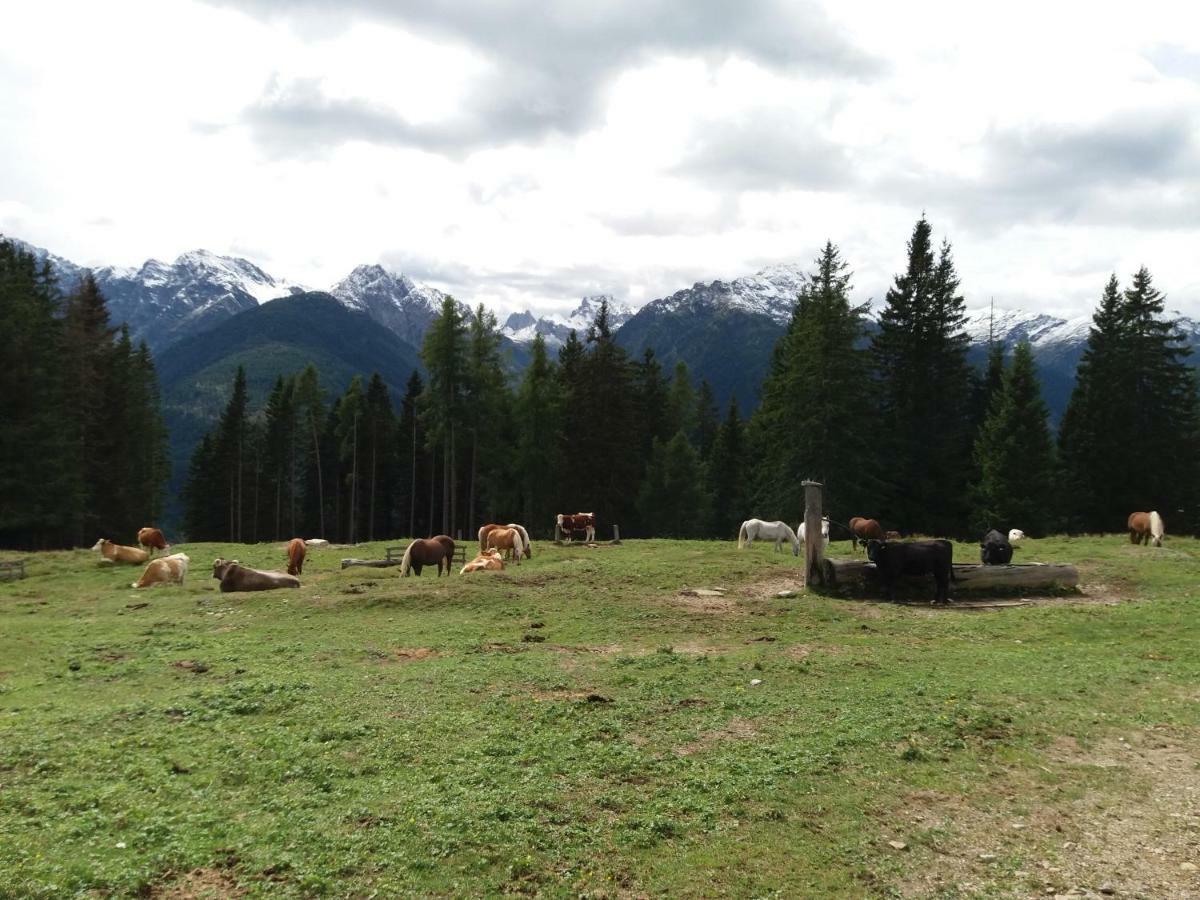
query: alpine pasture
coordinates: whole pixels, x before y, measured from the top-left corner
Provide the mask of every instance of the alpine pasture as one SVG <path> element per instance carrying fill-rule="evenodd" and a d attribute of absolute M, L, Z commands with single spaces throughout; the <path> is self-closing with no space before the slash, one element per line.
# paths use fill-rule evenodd
<path fill-rule="evenodd" d="M 936 609 L 806 593 L 799 582 L 803 561 L 763 543 L 640 540 L 592 548 L 535 542 L 533 558 L 499 572 L 401 578 L 397 569 L 338 569 L 343 550 L 310 548 L 300 590 L 221 595 L 209 567 L 216 556 L 276 570 L 286 561 L 283 545 L 177 544 L 194 562 L 185 584 L 131 591 L 129 570 L 102 565 L 84 550 L 30 555 L 26 579 L 0 584 L 0 896 L 347 896 L 540 894 L 550 896 L 1033 896 L 1085 890 L 1166 897 L 1197 889 L 1196 747 L 1200 543 L 1172 536 L 1160 549 L 1112 536 L 1023 541 L 1019 561 L 1073 562 L 1081 568 L 1081 591 L 996 610 Z M 355 546 L 354 556 L 383 557 L 380 544 Z M 978 545 L 959 544 L 956 559 L 976 559 Z"/>

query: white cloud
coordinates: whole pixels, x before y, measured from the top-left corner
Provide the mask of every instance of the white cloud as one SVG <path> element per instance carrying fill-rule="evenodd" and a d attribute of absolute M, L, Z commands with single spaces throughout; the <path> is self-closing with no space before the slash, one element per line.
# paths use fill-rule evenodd
<path fill-rule="evenodd" d="M 715 0 L 654 0 L 606 5 L 472 2 L 211 4 L 174 0 L 96 4 L 51 1 L 9 9 L 0 40 L 0 228 L 85 264 L 132 264 L 198 247 L 248 256 L 272 273 L 315 286 L 332 284 L 356 264 L 380 260 L 499 310 L 561 308 L 571 297 L 600 291 L 639 303 L 706 279 L 735 277 L 769 262 L 810 260 L 827 237 L 843 246 L 861 296 L 880 298 L 902 261 L 909 230 L 922 209 L 955 250 L 968 301 L 1082 312 L 1091 309 L 1107 275 L 1149 265 L 1174 305 L 1200 315 L 1200 62 L 1200 7 L 1152 1 L 1115 16 L 1101 4 L 1021 2 L 988 9 L 951 2 L 898 6 L 853 0 L 815 6 L 759 0 L 734 7 Z"/>

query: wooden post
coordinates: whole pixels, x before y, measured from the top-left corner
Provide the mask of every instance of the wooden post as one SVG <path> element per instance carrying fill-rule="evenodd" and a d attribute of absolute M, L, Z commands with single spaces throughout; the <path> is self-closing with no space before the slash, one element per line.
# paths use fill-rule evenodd
<path fill-rule="evenodd" d="M 821 586 L 825 584 L 823 561 L 822 518 L 822 483 L 807 480 L 802 483 L 805 490 L 805 512 L 804 523 L 806 538 L 804 545 L 805 557 L 805 586 L 814 585 Z"/>
<path fill-rule="evenodd" d="M 560 525 L 556 521 L 555 526 L 555 535 L 554 540 L 557 545 L 561 545 L 563 533 Z"/>
<path fill-rule="evenodd" d="M 613 531 L 613 537 L 612 544 L 621 544 L 620 534 L 619 531 L 619 527 L 616 523 L 612 525 Z"/>

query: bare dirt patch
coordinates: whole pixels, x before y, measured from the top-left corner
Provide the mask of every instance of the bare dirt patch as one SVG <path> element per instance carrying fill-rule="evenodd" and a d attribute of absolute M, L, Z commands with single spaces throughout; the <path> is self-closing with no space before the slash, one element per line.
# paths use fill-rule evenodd
<path fill-rule="evenodd" d="M 689 756 L 712 748 L 723 742 L 737 740 L 747 740 L 757 736 L 759 732 L 755 720 L 737 717 L 731 720 L 720 728 L 703 733 L 694 741 L 674 748 L 674 753 L 679 756 Z"/>
<path fill-rule="evenodd" d="M 207 868 L 198 868 L 186 873 L 180 874 L 168 883 L 157 885 L 151 888 L 150 896 L 156 900 L 213 900 L 243 897 L 246 893 L 231 874 L 222 870 Z"/>
<path fill-rule="evenodd" d="M 931 850 L 914 858 L 910 874 L 899 886 L 903 896 L 924 896 L 949 891 L 970 895 L 1023 897 L 1037 895 L 1200 898 L 1200 773 L 1197 734 L 1179 735 L 1162 726 L 1106 740 L 1088 749 L 1071 738 L 1059 738 L 1042 754 L 1049 779 L 1022 779 L 1014 773 L 998 774 L 991 796 L 966 798 L 929 790 L 909 795 L 900 809 L 887 816 L 899 834 L 886 834 L 881 840 L 897 837 Z"/>
<path fill-rule="evenodd" d="M 727 614 L 736 612 L 738 607 L 737 601 L 734 597 L 723 594 L 699 593 L 692 588 L 669 599 L 672 605 L 685 609 L 689 612 L 711 614 Z"/>
<path fill-rule="evenodd" d="M 403 663 L 412 662 L 435 658 L 439 655 L 437 651 L 427 647 L 407 648 L 400 647 L 392 650 L 391 660 Z"/>

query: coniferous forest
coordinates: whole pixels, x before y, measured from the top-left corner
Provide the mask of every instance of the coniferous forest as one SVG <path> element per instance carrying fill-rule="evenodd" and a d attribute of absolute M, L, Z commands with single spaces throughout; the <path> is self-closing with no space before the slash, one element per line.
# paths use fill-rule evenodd
<path fill-rule="evenodd" d="M 1188 351 L 1145 267 L 1123 289 L 1115 276 L 1102 287 L 1076 385 L 1057 435 L 1052 432 L 1029 345 L 1019 345 L 1009 358 L 994 344 L 981 370 L 968 363 L 965 303 L 951 247 L 922 216 L 908 239 L 906 264 L 888 291 L 872 334 L 865 307 L 852 301 L 852 267 L 832 241 L 816 257 L 748 421 L 735 400 L 721 410 L 708 383 L 694 381 L 684 362 L 665 372 L 651 349 L 634 360 L 615 342 L 606 304 L 585 333 L 574 333 L 554 356 L 538 335 L 523 373 L 511 375 L 494 316 L 481 306 L 469 312 L 447 297 L 420 350 L 425 373 L 413 372 L 400 397 L 376 374 L 363 373 L 338 394 L 315 367 L 280 373 L 264 405 L 253 408 L 241 369 L 230 383 L 225 409 L 189 460 L 180 530 L 188 539 L 254 542 L 301 536 L 348 542 L 437 533 L 470 535 L 485 521 L 522 521 L 536 537 L 549 536 L 557 512 L 595 511 L 603 538 L 614 522 L 630 537 L 732 538 L 743 518 L 797 520 L 803 515 L 803 479 L 825 483 L 827 511 L 837 523 L 862 514 L 902 532 L 975 538 L 989 527 L 1020 527 L 1032 536 L 1057 531 L 1121 531 L 1129 511 L 1159 509 L 1174 533 L 1198 530 L 1200 427 L 1196 373 L 1184 362 Z M 65 293 L 29 254 L 0 242 L 0 326 L 6 338 L 1 352 L 0 545 L 21 547 L 79 546 L 156 522 L 169 472 L 153 360 L 109 322 L 103 299 L 90 277 Z"/>

